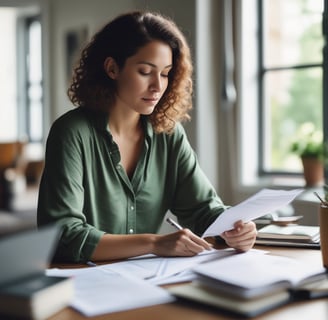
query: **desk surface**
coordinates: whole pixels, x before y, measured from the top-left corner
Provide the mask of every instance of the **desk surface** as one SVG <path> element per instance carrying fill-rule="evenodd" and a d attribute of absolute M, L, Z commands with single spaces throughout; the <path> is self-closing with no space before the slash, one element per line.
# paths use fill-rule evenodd
<path fill-rule="evenodd" d="M 48 319 L 51 320 L 80 320 L 84 319 L 101 320 L 128 320 L 135 319 L 150 320 L 178 319 L 182 320 L 186 319 L 191 320 L 202 320 L 239 319 L 234 316 L 229 315 L 220 310 L 197 304 L 190 302 L 180 302 L 158 305 L 150 307 L 137 309 L 89 318 L 83 316 L 71 308 L 67 308 Z M 295 302 L 271 311 L 252 319 L 263 320 L 278 320 L 291 319 L 306 320 L 311 319 L 320 320 L 327 319 L 328 315 L 328 298 L 299 302 Z M 317 265 L 322 263 L 321 256 L 321 251 L 316 249 L 284 248 L 257 246 L 257 248 L 270 251 L 270 254 L 292 257 L 305 263 Z"/>

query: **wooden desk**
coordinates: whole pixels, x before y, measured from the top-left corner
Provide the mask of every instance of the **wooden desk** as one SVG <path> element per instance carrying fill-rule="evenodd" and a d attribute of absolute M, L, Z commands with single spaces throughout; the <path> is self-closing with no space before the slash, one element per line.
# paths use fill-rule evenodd
<path fill-rule="evenodd" d="M 167 320 L 173 320 L 177 319 L 182 320 L 186 319 L 191 320 L 207 320 L 238 319 L 236 316 L 227 314 L 220 310 L 201 305 L 196 304 L 192 302 L 180 302 L 158 305 L 150 307 L 115 313 L 89 318 L 83 316 L 71 308 L 67 308 L 48 319 L 51 320 L 80 320 L 84 319 L 101 320 Z M 322 299 L 312 300 L 301 302 L 297 302 L 287 305 L 266 313 L 253 319 L 260 320 L 283 320 L 288 319 L 306 320 L 310 319 L 317 320 L 324 320 L 328 319 L 328 298 Z M 286 248 L 280 248 L 259 246 L 256 248 L 270 251 L 270 254 L 285 256 L 294 258 L 310 265 L 312 264 L 317 265 L 321 264 L 321 251 L 316 249 Z"/>

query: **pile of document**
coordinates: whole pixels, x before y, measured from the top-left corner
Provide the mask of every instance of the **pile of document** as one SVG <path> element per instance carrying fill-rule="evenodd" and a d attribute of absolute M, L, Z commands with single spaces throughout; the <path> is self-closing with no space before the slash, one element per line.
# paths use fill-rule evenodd
<path fill-rule="evenodd" d="M 320 248 L 320 231 L 319 226 L 290 225 L 285 226 L 269 225 L 264 227 L 259 230 L 257 235 L 256 244 L 283 246 L 307 247 Z"/>
<path fill-rule="evenodd" d="M 230 256 L 223 259 L 196 266 L 193 270 L 197 275 L 196 281 L 178 286 L 173 287 L 169 289 L 175 296 L 203 303 L 223 309 L 249 317 L 253 317 L 276 307 L 297 299 L 303 298 L 307 299 L 325 296 L 328 296 L 328 281 L 325 267 L 320 266 L 305 265 L 301 262 L 290 258 L 279 256 L 274 256 L 257 252 L 251 251 L 249 252 Z"/>
<path fill-rule="evenodd" d="M 192 281 L 199 277 L 198 266 L 209 266 L 213 263 L 223 263 L 231 257 L 240 256 L 234 249 L 214 250 L 205 251 L 193 257 L 160 257 L 149 255 L 133 258 L 121 262 L 80 269 L 47 269 L 47 276 L 53 276 L 74 277 L 75 294 L 71 306 L 86 316 L 95 316 L 106 313 L 125 310 L 157 304 L 172 302 L 178 294 L 170 292 L 159 285 L 188 281 Z M 303 190 L 293 190 L 287 191 L 263 189 L 248 199 L 222 213 L 209 227 L 202 236 L 207 237 L 219 235 L 224 231 L 232 229 L 236 221 L 241 220 L 245 222 L 258 218 L 291 202 Z M 249 256 L 256 256 L 255 263 L 260 265 L 264 256 L 263 251 L 252 250 L 242 255 Z M 227 270 L 231 271 L 229 265 Z"/>
<path fill-rule="evenodd" d="M 165 258 L 147 255 L 112 264 L 106 264 L 88 268 L 76 269 L 47 269 L 47 276 L 74 276 L 75 294 L 71 306 L 86 316 L 93 316 L 153 305 L 172 302 L 178 298 L 189 299 L 214 306 L 247 316 L 254 316 L 280 305 L 288 302 L 302 294 L 309 298 L 317 296 L 328 295 L 328 283 L 326 269 L 320 265 L 306 265 L 294 259 L 280 256 L 272 256 L 266 251 L 253 249 L 245 253 L 240 253 L 232 249 L 213 250 L 191 257 L 183 257 Z M 177 283 L 180 284 L 169 286 L 165 289 L 158 285 Z"/>
<path fill-rule="evenodd" d="M 160 285 L 194 280 L 196 276 L 192 268 L 202 263 L 208 262 L 226 257 L 235 254 L 234 249 L 218 250 L 213 249 L 202 253 L 193 257 L 158 257 L 154 255 L 147 255 L 138 257 L 115 263 L 86 268 L 62 269 L 53 268 L 46 271 L 47 276 L 51 276 L 74 277 L 75 294 L 71 306 L 86 316 L 96 316 L 101 314 L 126 310 L 153 305 L 172 302 L 176 300 L 174 296 L 166 290 L 160 287 Z"/>

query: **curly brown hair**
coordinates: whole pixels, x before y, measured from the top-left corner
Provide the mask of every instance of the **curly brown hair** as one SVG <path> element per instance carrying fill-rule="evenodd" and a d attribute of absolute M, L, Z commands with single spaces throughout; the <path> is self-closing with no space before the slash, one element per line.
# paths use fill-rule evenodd
<path fill-rule="evenodd" d="M 74 105 L 100 109 L 107 109 L 115 101 L 116 83 L 105 73 L 104 62 L 107 57 L 112 57 L 120 68 L 124 67 L 126 59 L 135 54 L 139 48 L 154 40 L 160 40 L 171 47 L 173 59 L 173 66 L 169 74 L 169 84 L 163 96 L 149 118 L 155 132 L 172 133 L 177 122 L 191 119 L 188 113 L 192 106 L 192 66 L 189 46 L 183 34 L 172 20 L 157 13 L 136 11 L 118 16 L 98 31 L 82 51 L 81 57 L 73 73 L 72 81 L 67 94 Z"/>

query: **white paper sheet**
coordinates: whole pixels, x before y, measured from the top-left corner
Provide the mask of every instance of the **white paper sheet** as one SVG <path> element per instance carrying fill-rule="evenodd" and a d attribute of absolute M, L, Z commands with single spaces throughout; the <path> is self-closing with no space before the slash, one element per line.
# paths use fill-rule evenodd
<path fill-rule="evenodd" d="M 288 190 L 282 190 L 262 189 L 262 190 L 239 204 L 224 211 L 207 229 L 202 236 L 203 237 L 217 236 L 221 234 L 225 231 L 233 229 L 234 223 L 241 219 L 244 222 L 248 222 L 255 219 L 270 213 L 282 207 L 287 205 L 298 195 L 303 191 L 302 189 Z"/>
<path fill-rule="evenodd" d="M 230 248 L 227 249 L 219 250 L 214 249 L 209 251 L 204 251 L 197 255 L 192 257 L 160 257 L 153 255 L 141 256 L 125 260 L 121 262 L 111 263 L 89 268 L 82 268 L 62 269 L 54 268 L 45 270 L 48 276 L 77 276 L 82 275 L 88 272 L 90 275 L 90 270 L 96 271 L 98 269 L 104 272 L 114 272 L 123 275 L 127 275 L 131 274 L 136 278 L 145 280 L 153 284 L 159 285 L 176 282 L 191 280 L 194 278 L 191 273 L 186 272 L 196 265 L 206 262 L 226 257 L 227 256 L 235 254 L 235 250 Z M 183 277 L 181 281 L 180 277 L 180 273 L 183 273 Z"/>
<path fill-rule="evenodd" d="M 74 284 L 75 294 L 71 306 L 86 316 L 95 316 L 107 313 L 117 312 L 131 309 L 144 307 L 159 304 L 173 302 L 175 299 L 165 290 L 159 287 L 150 284 L 131 275 L 127 275 L 123 276 L 117 273 L 103 270 L 99 268 L 88 268 L 86 272 L 80 273 L 74 277 Z"/>

